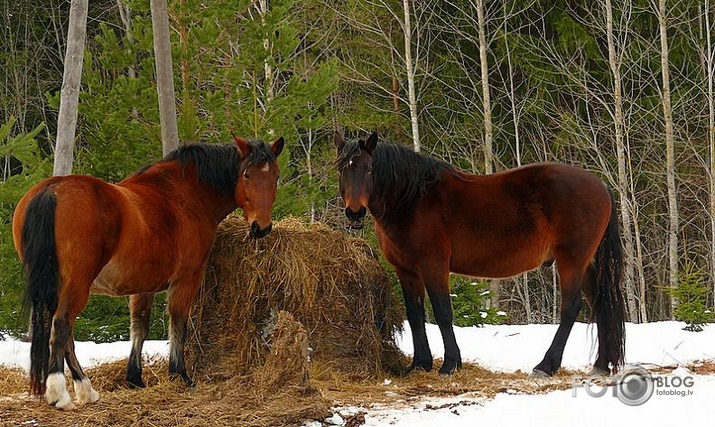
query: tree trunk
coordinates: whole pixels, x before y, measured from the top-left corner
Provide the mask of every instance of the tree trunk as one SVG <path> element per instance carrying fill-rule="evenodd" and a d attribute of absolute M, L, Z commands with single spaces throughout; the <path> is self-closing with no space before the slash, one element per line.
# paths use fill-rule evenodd
<path fill-rule="evenodd" d="M 412 131 L 413 149 L 416 153 L 421 150 L 420 142 L 418 118 L 417 99 L 415 87 L 415 69 L 412 57 L 411 37 L 412 33 L 410 15 L 410 5 L 409 0 L 403 0 L 404 18 L 404 49 L 408 88 L 408 99 Z"/>
<path fill-rule="evenodd" d="M 477 0 L 478 35 L 479 43 L 479 50 L 481 74 L 483 115 L 484 129 L 484 173 L 489 174 L 493 173 L 493 151 L 492 147 L 493 133 L 491 110 L 490 92 L 488 78 L 488 67 L 486 37 L 486 26 L 483 0 Z M 491 305 L 494 309 L 498 309 L 499 305 L 500 287 L 500 281 L 496 279 L 491 279 L 489 284 L 491 295 Z"/>
<path fill-rule="evenodd" d="M 153 32 L 156 69 L 158 99 L 162 140 L 162 149 L 164 156 L 176 149 L 179 144 L 177 118 L 175 99 L 170 41 L 169 24 L 166 0 L 150 0 Z"/>
<path fill-rule="evenodd" d="M 88 0 L 71 0 L 70 13 L 67 41 L 67 47 L 64 62 L 63 80 L 60 98 L 60 105 L 58 117 L 58 125 L 53 172 L 57 176 L 69 175 L 72 171 L 74 142 L 77 122 L 79 94 L 85 45 L 88 8 Z"/>
<path fill-rule="evenodd" d="M 484 152 L 485 174 L 489 174 L 493 172 L 493 150 L 492 146 L 493 134 L 493 128 L 491 110 L 490 91 L 488 77 L 488 67 L 486 37 L 486 27 L 484 7 L 484 0 L 477 0 L 478 29 L 479 49 L 483 102 L 484 130 Z"/>
<path fill-rule="evenodd" d="M 635 212 L 631 204 L 631 200 L 629 188 L 629 177 L 627 163 L 628 152 L 624 137 L 624 120 L 622 102 L 622 95 L 620 65 L 617 58 L 613 32 L 613 14 L 611 0 L 605 0 L 606 16 L 606 28 L 608 48 L 609 64 L 611 69 L 613 80 L 614 110 L 614 128 L 618 161 L 618 185 L 621 201 L 620 205 L 623 235 L 625 243 L 626 263 L 625 267 L 626 298 L 630 321 L 638 322 L 638 313 L 635 296 L 634 281 L 634 268 L 635 262 L 631 212 Z"/>
<path fill-rule="evenodd" d="M 707 74 L 708 126 L 708 136 L 710 160 L 709 168 L 710 186 L 710 220 L 711 224 L 710 251 L 710 275 L 713 286 L 713 298 L 715 298 L 715 94 L 714 90 L 715 68 L 715 52 L 712 45 L 711 33 L 710 8 L 711 10 L 710 0 L 705 0 L 704 10 L 705 18 L 705 32 L 704 30 L 706 44 L 705 59 L 705 66 Z"/>
<path fill-rule="evenodd" d="M 659 0 L 658 17 L 660 33 L 662 86 L 663 98 L 663 109 L 665 129 L 666 151 L 666 172 L 668 196 L 669 227 L 668 238 L 669 284 L 672 290 L 678 286 L 678 240 L 679 218 L 677 200 L 677 196 L 674 145 L 674 138 L 670 89 L 669 52 L 667 34 L 666 0 Z M 678 304 L 677 298 L 671 293 L 671 318 L 674 319 L 674 314 Z"/>

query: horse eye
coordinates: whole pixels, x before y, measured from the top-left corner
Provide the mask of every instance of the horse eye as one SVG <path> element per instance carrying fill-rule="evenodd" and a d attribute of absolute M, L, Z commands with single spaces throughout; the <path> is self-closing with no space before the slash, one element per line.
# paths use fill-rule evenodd
<path fill-rule="evenodd" d="M 243 174 L 243 175 L 245 179 L 249 179 L 250 178 L 247 170 L 245 170 Z"/>

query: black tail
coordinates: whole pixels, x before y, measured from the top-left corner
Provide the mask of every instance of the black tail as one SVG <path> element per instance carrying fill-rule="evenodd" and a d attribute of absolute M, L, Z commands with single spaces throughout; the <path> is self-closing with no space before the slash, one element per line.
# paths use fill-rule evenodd
<path fill-rule="evenodd" d="M 596 318 L 599 340 L 599 350 L 598 361 L 606 362 L 602 368 L 608 369 L 609 363 L 615 372 L 624 364 L 625 348 L 625 306 L 622 288 L 623 264 L 623 259 L 616 202 L 611 194 L 612 208 L 610 219 L 602 241 L 597 251 L 594 261 L 594 265 L 596 272 L 596 281 L 594 312 Z"/>
<path fill-rule="evenodd" d="M 22 247 L 25 276 L 25 305 L 31 307 L 30 322 L 32 341 L 31 345 L 30 390 L 32 395 L 44 395 L 49 364 L 50 350 L 49 344 L 52 320 L 57 307 L 59 278 L 54 229 L 55 219 L 56 196 L 50 188 L 47 188 L 32 199 L 27 207 L 22 232 Z"/>

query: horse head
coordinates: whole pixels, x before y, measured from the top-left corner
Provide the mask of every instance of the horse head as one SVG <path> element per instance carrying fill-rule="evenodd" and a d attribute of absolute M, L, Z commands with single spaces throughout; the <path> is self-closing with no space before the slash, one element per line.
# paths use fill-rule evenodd
<path fill-rule="evenodd" d="M 234 135 L 234 140 L 240 156 L 240 172 L 236 185 L 235 198 L 238 206 L 242 208 L 245 217 L 250 226 L 250 235 L 254 238 L 260 238 L 265 236 L 272 230 L 271 210 L 276 197 L 279 169 L 277 158 L 283 149 L 284 141 L 282 137 L 276 140 L 270 147 L 263 141 L 247 141 Z"/>
<path fill-rule="evenodd" d="M 359 139 L 355 141 L 346 142 L 340 134 L 336 132 L 334 136 L 334 142 L 338 153 L 337 164 L 339 175 L 339 189 L 345 205 L 345 213 L 350 222 L 350 228 L 359 229 L 364 226 L 364 220 L 372 194 L 374 184 L 372 171 L 373 167 L 372 153 L 378 142 L 377 132 L 373 132 L 367 140 Z"/>

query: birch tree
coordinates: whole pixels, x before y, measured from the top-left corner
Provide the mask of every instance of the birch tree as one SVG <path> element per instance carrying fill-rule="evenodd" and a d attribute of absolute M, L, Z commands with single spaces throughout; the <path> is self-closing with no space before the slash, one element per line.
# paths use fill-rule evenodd
<path fill-rule="evenodd" d="M 669 285 L 673 290 L 678 284 L 678 223 L 679 219 L 678 210 L 675 163 L 673 122 L 670 86 L 669 55 L 667 29 L 666 0 L 658 0 L 657 11 L 659 26 L 662 87 L 662 102 L 665 131 L 666 159 L 666 173 L 668 197 L 668 215 L 669 219 L 668 242 L 669 276 Z M 671 294 L 671 317 L 673 318 L 677 305 L 677 298 Z"/>
<path fill-rule="evenodd" d="M 74 144 L 77 122 L 79 95 L 86 34 L 86 27 L 88 11 L 88 0 L 71 0 L 70 15 L 68 27 L 67 43 L 61 92 L 56 145 L 53 171 L 53 175 L 60 176 L 69 175 L 72 171 Z"/>
<path fill-rule="evenodd" d="M 402 29 L 404 36 L 404 58 L 408 88 L 408 103 L 410 114 L 410 118 L 412 133 L 413 149 L 416 153 L 420 151 L 420 142 L 418 114 L 417 98 L 415 88 L 415 69 L 416 65 L 413 61 L 412 54 L 412 36 L 411 13 L 410 0 L 403 0 L 403 10 L 404 20 L 402 25 Z"/>
<path fill-rule="evenodd" d="M 484 174 L 491 174 L 493 171 L 493 166 L 494 162 L 493 155 L 493 131 L 491 107 L 491 100 L 489 84 L 489 68 L 487 54 L 488 47 L 486 40 L 486 23 L 484 5 L 484 0 L 476 0 L 476 4 L 478 24 L 478 39 L 481 76 L 482 100 L 484 128 Z"/>
<path fill-rule="evenodd" d="M 179 144 L 177 119 L 173 75 L 168 13 L 166 0 L 150 0 L 156 69 L 157 88 L 162 140 L 162 150 L 165 155 L 177 148 Z"/>
<path fill-rule="evenodd" d="M 710 271 L 711 281 L 713 285 L 713 296 L 715 299 L 715 90 L 714 86 L 715 72 L 715 49 L 712 42 L 712 34 L 715 30 L 713 27 L 711 12 L 715 14 L 715 11 L 711 11 L 712 7 L 710 0 L 704 0 L 703 11 L 703 23 L 704 27 L 702 31 L 705 46 L 700 51 L 701 61 L 703 64 L 703 68 L 706 86 L 706 98 L 708 106 L 707 136 L 709 155 L 709 164 L 708 168 L 709 182 L 710 245 Z"/>
<path fill-rule="evenodd" d="M 619 53 L 616 46 L 616 39 L 614 35 L 613 10 L 611 0 L 605 0 L 606 30 L 608 49 L 608 59 L 613 85 L 613 108 L 614 130 L 618 163 L 618 186 L 621 197 L 621 217 L 625 243 L 625 249 L 627 261 L 626 266 L 626 276 L 627 304 L 631 322 L 638 322 L 638 313 L 635 301 L 634 280 L 635 251 L 632 229 L 633 218 L 631 214 L 634 209 L 630 205 L 634 200 L 627 195 L 631 194 L 628 166 L 629 160 L 629 151 L 626 143 L 624 131 L 623 96 Z"/>
<path fill-rule="evenodd" d="M 329 2 L 329 6 L 334 8 L 335 14 L 346 22 L 348 28 L 347 32 L 354 31 L 364 38 L 356 41 L 361 50 L 344 48 L 342 59 L 343 66 L 348 70 L 346 79 L 373 93 L 377 97 L 388 99 L 392 108 L 390 112 L 393 116 L 400 104 L 406 106 L 413 150 L 422 151 L 419 115 L 421 93 L 428 81 L 429 55 L 432 43 L 427 27 L 430 20 L 434 18 L 433 9 L 436 0 L 415 2 L 408 0 L 403 0 L 399 3 L 386 0 L 368 0 L 355 2 L 353 8 L 336 9 L 333 2 Z M 370 52 L 365 52 L 363 43 L 367 45 Z"/>

